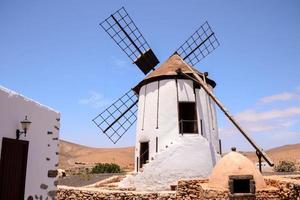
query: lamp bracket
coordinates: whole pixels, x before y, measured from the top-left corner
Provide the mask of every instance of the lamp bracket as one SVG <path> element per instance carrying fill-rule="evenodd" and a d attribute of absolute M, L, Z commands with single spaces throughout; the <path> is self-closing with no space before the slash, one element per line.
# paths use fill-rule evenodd
<path fill-rule="evenodd" d="M 20 137 L 23 133 L 26 138 L 26 128 L 24 131 L 20 131 L 18 128 L 16 131 L 16 138 L 18 141 Z"/>

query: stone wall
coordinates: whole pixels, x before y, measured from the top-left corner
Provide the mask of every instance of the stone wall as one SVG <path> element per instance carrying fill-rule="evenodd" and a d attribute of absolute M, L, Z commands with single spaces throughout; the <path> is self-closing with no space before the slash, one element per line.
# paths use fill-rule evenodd
<path fill-rule="evenodd" d="M 279 199 L 290 200 L 300 200 L 300 180 L 294 179 L 287 177 L 270 176 L 270 177 L 265 178 L 265 180 L 267 184 L 277 188 L 279 189 L 278 193 L 281 198 Z"/>
<path fill-rule="evenodd" d="M 58 190 L 57 196 L 56 200 L 110 200 L 135 200 L 139 199 L 148 200 L 175 200 L 176 196 L 175 192 L 159 192 L 161 193 L 153 192 L 146 192 L 124 191 L 114 191 L 108 190 L 104 191 L 104 190 L 99 191 L 99 189 L 81 188 L 73 188 L 64 186 L 60 186 Z"/>
<path fill-rule="evenodd" d="M 204 191 L 202 187 L 201 188 L 201 184 L 207 182 L 206 180 L 201 180 L 197 179 L 199 180 L 180 180 L 178 183 L 176 195 L 177 199 L 203 199 L 204 197 L 203 191 L 204 193 Z"/>
<path fill-rule="evenodd" d="M 200 199 L 229 200 L 249 200 L 253 199 L 258 200 L 300 200 L 300 181 L 291 179 L 275 177 L 271 177 L 269 178 L 265 178 L 268 187 L 264 189 L 258 190 L 257 189 L 255 197 L 234 197 L 226 190 L 222 190 L 214 188 L 209 187 L 206 180 L 182 180 L 178 182 L 178 188 L 176 194 L 177 199 L 183 199 L 188 200 L 197 199 L 202 200 Z"/>
<path fill-rule="evenodd" d="M 209 187 L 207 180 L 200 179 L 190 180 L 180 180 L 178 183 L 176 192 L 169 191 L 165 192 L 148 192 L 126 191 L 102 190 L 98 188 L 76 188 L 61 186 L 59 188 L 57 196 L 57 200 L 85 200 L 89 199 L 98 200 L 111 200 L 109 199 L 118 200 L 135 200 L 139 199 L 160 200 L 207 200 L 211 199 L 216 200 L 282 200 L 300 200 L 300 180 L 277 177 L 265 177 L 265 180 L 268 186 L 264 189 L 257 190 L 255 196 L 232 196 L 228 190 L 223 190 Z"/>

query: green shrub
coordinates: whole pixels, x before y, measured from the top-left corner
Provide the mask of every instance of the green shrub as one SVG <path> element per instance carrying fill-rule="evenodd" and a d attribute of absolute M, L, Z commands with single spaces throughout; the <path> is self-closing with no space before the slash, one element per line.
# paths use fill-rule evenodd
<path fill-rule="evenodd" d="M 112 163 L 99 163 L 97 164 L 92 168 L 91 173 L 96 173 L 94 174 L 103 173 L 120 173 L 121 171 L 121 169 L 119 165 Z"/>
<path fill-rule="evenodd" d="M 290 161 L 289 161 L 283 160 L 285 161 L 280 161 L 279 164 L 274 167 L 274 170 L 277 172 L 294 172 L 296 170 L 296 166 L 294 162 Z"/>

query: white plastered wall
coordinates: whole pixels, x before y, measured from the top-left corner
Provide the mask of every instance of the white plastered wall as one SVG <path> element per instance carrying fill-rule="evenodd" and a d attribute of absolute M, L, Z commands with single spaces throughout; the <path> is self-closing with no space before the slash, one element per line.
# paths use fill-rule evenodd
<path fill-rule="evenodd" d="M 141 142 L 149 142 L 149 158 L 153 157 L 155 155 L 156 151 L 156 143 L 154 142 L 157 134 L 157 115 L 158 109 L 157 105 L 158 97 L 158 82 L 152 82 L 142 87 L 141 89 L 138 107 L 139 108 L 138 113 L 137 133 L 138 133 L 136 137 L 136 157 L 139 157 L 139 153 L 140 145 Z"/>
<path fill-rule="evenodd" d="M 177 80 L 178 90 L 178 98 L 179 102 L 195 102 L 195 96 L 194 92 L 193 83 L 191 80 L 179 79 Z"/>
<path fill-rule="evenodd" d="M 141 87 L 139 95 L 138 110 L 138 114 L 136 136 L 136 145 L 135 158 L 139 157 L 140 149 L 140 142 L 145 142 L 149 141 L 149 160 L 156 154 L 156 137 L 158 137 L 158 153 L 162 148 L 166 148 L 178 135 L 178 124 L 177 117 L 175 118 L 173 117 L 178 115 L 176 85 L 176 81 L 169 79 L 167 80 L 155 81 Z M 137 170 L 137 163 L 135 163 L 135 170 Z M 174 99 L 177 101 L 172 101 Z"/>
<path fill-rule="evenodd" d="M 193 83 L 191 80 L 181 79 L 176 80 L 174 79 L 167 79 L 163 80 L 152 82 L 141 87 L 139 95 L 137 128 L 136 133 L 136 145 L 135 158 L 139 157 L 140 146 L 140 142 L 149 142 L 149 163 L 156 153 L 156 137 L 158 137 L 158 152 L 164 150 L 168 147 L 173 144 L 173 141 L 177 140 L 180 135 L 179 133 L 178 114 L 178 101 L 187 102 L 195 102 L 196 100 L 198 126 L 199 134 L 201 134 L 201 125 L 200 121 L 202 120 L 202 124 L 203 136 L 213 145 L 215 150 L 219 152 L 218 143 L 217 124 L 214 103 L 209 101 L 207 95 L 203 89 L 194 89 Z M 137 162 L 135 165 L 135 171 L 137 168 Z"/>
<path fill-rule="evenodd" d="M 201 93 L 200 93 L 199 89 L 195 89 L 196 101 L 197 108 L 197 112 L 198 126 L 199 134 L 202 134 L 207 140 L 207 137 L 208 133 L 206 128 L 207 124 L 205 121 L 206 117 L 205 117 L 207 110 L 205 109 L 205 105 L 203 101 L 203 98 L 200 97 Z"/>
<path fill-rule="evenodd" d="M 203 128 L 204 134 L 207 140 L 210 141 L 211 141 L 211 134 L 210 134 L 212 130 L 211 127 L 211 119 L 208 107 L 208 98 L 206 92 L 202 89 L 196 89 L 197 97 L 197 101 L 198 109 L 202 111 L 201 114 L 203 118 L 202 119 Z"/>
<path fill-rule="evenodd" d="M 211 112 L 212 124 L 212 133 L 211 131 L 212 137 L 212 142 L 217 152 L 220 153 L 221 149 L 220 151 L 219 139 L 218 126 L 217 120 L 216 105 L 210 97 L 209 99 L 209 103 Z M 210 87 L 212 92 L 213 92 L 213 89 L 214 88 Z"/>
<path fill-rule="evenodd" d="M 36 194 L 40 198 L 42 195 L 42 199 L 50 199 L 54 198 L 56 187 L 56 177 L 49 177 L 48 178 L 49 169 L 52 176 L 55 171 L 58 163 L 58 141 L 60 122 L 60 113 L 38 103 L 14 92 L 6 88 L 0 86 L 0 151 L 1 149 L 3 137 L 15 139 L 16 137 L 16 129 L 21 129 L 20 121 L 24 120 L 26 114 L 32 123 L 25 138 L 24 135 L 20 135 L 20 140 L 25 140 L 29 141 L 28 155 L 26 175 L 25 192 L 25 200 L 31 195 L 34 199 Z"/>
<path fill-rule="evenodd" d="M 218 130 L 216 113 L 215 104 L 203 89 L 199 88 L 201 89 L 196 89 L 196 98 L 198 113 L 198 117 L 200 114 L 200 119 L 202 119 L 203 130 L 204 134 L 203 136 L 208 140 L 211 146 L 216 152 L 220 153 L 219 140 Z M 209 87 L 213 93 L 213 87 L 209 86 Z M 214 153 L 213 149 L 211 153 Z"/>
<path fill-rule="evenodd" d="M 160 82 L 159 95 L 160 93 L 159 104 L 158 134 L 159 140 L 159 151 L 165 149 L 168 145 L 169 147 L 178 136 L 179 131 L 178 120 L 178 109 L 177 100 L 176 81 L 173 79 L 169 79 L 165 80 L 161 80 Z"/>

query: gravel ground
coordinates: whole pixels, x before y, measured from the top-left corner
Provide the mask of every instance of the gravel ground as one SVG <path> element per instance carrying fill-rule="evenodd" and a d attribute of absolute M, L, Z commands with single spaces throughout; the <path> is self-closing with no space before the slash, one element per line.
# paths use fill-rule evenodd
<path fill-rule="evenodd" d="M 88 185 L 93 184 L 100 181 L 115 175 L 124 175 L 121 173 L 107 173 L 103 174 L 96 174 L 78 175 L 74 175 L 61 178 L 58 179 L 58 185 L 62 185 L 76 187 L 82 187 Z"/>

